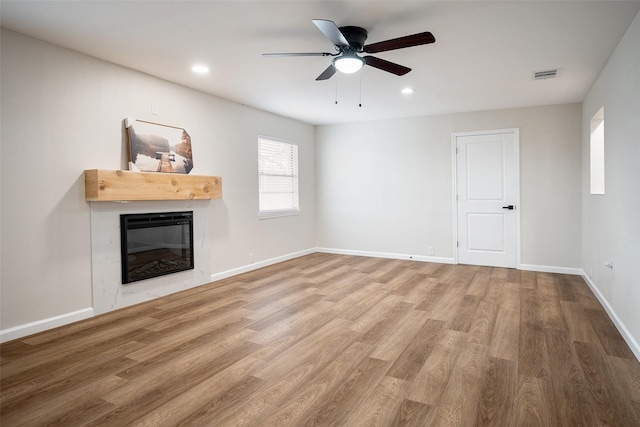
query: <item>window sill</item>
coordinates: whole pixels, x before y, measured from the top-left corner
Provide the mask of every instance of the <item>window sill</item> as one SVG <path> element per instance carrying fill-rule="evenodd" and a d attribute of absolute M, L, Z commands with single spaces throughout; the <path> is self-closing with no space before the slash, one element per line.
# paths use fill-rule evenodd
<path fill-rule="evenodd" d="M 259 219 L 264 219 L 280 217 L 291 216 L 295 216 L 300 214 L 300 210 L 288 210 L 284 211 L 276 211 L 264 212 L 260 212 L 258 216 Z"/>

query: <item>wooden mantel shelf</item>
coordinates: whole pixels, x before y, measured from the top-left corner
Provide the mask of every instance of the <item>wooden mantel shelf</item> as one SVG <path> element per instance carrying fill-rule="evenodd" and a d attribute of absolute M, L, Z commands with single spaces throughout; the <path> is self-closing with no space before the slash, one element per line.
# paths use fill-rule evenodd
<path fill-rule="evenodd" d="M 220 177 L 212 176 L 199 176 L 171 173 L 158 173 L 134 172 L 119 170 L 103 170 L 94 169 L 85 171 L 85 197 L 87 201 L 131 201 L 154 200 L 189 200 L 218 199 L 222 198 L 222 181 Z"/>

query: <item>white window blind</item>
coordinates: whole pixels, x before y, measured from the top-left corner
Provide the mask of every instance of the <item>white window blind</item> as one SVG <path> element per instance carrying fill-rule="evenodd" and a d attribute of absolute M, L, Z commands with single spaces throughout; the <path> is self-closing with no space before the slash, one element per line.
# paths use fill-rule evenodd
<path fill-rule="evenodd" d="M 263 216 L 293 213 L 299 211 L 298 184 L 298 148 L 297 144 L 259 138 L 258 143 L 259 191 L 259 213 Z"/>

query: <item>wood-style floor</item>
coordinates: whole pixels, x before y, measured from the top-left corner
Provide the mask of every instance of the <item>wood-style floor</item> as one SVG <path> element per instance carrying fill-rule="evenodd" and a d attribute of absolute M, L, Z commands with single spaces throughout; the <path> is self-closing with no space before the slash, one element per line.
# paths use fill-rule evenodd
<path fill-rule="evenodd" d="M 498 426 L 640 426 L 640 365 L 581 277 L 496 268 L 451 265 L 324 254 L 314 254 L 1 345 L 1 422 L 2 427 L 52 425 L 241 426 L 371 425 L 460 426 L 489 425 Z"/>

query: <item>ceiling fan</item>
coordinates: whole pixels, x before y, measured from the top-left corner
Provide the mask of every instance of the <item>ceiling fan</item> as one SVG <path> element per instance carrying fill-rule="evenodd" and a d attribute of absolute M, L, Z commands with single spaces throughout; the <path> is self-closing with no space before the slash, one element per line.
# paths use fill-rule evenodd
<path fill-rule="evenodd" d="M 354 26 L 338 27 L 332 20 L 314 19 L 313 22 L 318 28 L 334 45 L 337 53 L 320 52 L 302 53 L 267 53 L 262 55 L 266 57 L 326 56 L 334 57 L 332 63 L 315 80 L 326 80 L 330 78 L 338 71 L 345 73 L 354 73 L 361 69 L 365 64 L 399 76 L 407 74 L 412 69 L 383 59 L 371 56 L 358 56 L 362 53 L 377 53 L 436 42 L 432 33 L 426 32 L 406 36 L 366 45 L 364 44 L 369 32 L 363 28 Z"/>

